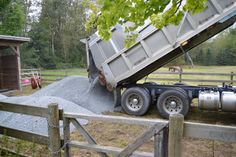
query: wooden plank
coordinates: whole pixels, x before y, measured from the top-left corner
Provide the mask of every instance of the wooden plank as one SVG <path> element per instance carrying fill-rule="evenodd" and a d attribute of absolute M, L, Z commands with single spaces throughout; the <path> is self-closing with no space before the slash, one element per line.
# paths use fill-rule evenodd
<path fill-rule="evenodd" d="M 48 77 L 66 77 L 66 75 L 54 74 L 43 74 L 40 76 L 45 77 L 47 76 Z"/>
<path fill-rule="evenodd" d="M 8 127 L 0 126 L 0 134 L 16 138 L 27 141 L 36 143 L 44 145 L 48 145 L 48 136 L 44 135 L 36 134 L 32 132 L 19 130 L 10 128 Z"/>
<path fill-rule="evenodd" d="M 208 73 L 198 72 L 200 73 L 196 72 L 182 72 L 182 75 L 199 75 L 214 76 L 231 76 L 231 73 Z M 171 75 L 171 74 L 175 75 L 179 75 L 179 73 L 169 72 L 155 72 L 151 74 L 162 74 L 160 75 L 164 74 L 163 75 L 167 74 Z M 236 74 L 232 74 L 235 76 L 236 76 Z"/>
<path fill-rule="evenodd" d="M 139 137 L 132 143 L 130 144 L 121 151 L 119 155 L 116 156 L 118 157 L 128 157 L 136 150 L 142 145 L 147 142 L 147 141 L 157 133 L 161 131 L 166 125 L 155 124 L 154 126 L 153 126 L 144 133 Z"/>
<path fill-rule="evenodd" d="M 45 117 L 45 118 L 48 117 L 48 112 L 47 108 L 38 107 L 34 106 L 25 105 L 21 104 L 16 104 L 4 102 L 0 102 L 0 110 L 2 111 L 18 113 L 23 114 L 34 116 Z"/>
<path fill-rule="evenodd" d="M 180 114 L 171 114 L 169 117 L 169 129 L 168 146 L 168 157 L 181 157 L 182 150 L 181 149 L 181 141 L 183 134 L 183 128 L 184 120 L 184 116 Z"/>
<path fill-rule="evenodd" d="M 231 82 L 236 83 L 236 80 L 233 81 L 229 80 L 210 80 L 196 79 L 181 79 L 182 82 L 217 82 L 215 83 L 219 82 L 223 83 L 224 82 Z M 147 78 L 147 80 L 158 80 L 173 81 L 179 81 L 179 78 Z"/>
<path fill-rule="evenodd" d="M 81 149 L 85 149 L 97 152 L 102 152 L 114 155 L 115 156 L 116 156 L 123 150 L 120 148 L 112 147 L 108 146 L 92 145 L 87 143 L 74 141 L 72 141 L 68 144 L 72 147 L 80 148 Z M 153 153 L 141 152 L 135 151 L 137 152 L 135 152 L 130 156 L 133 157 L 153 157 Z"/>
<path fill-rule="evenodd" d="M 21 69 L 21 71 L 40 71 L 40 69 L 36 69 L 32 68 L 33 69 Z"/>
<path fill-rule="evenodd" d="M 70 140 L 70 120 L 67 118 L 63 118 L 63 124 L 64 126 L 63 130 L 64 136 L 64 140 L 65 144 L 66 144 L 64 150 L 64 156 L 66 157 L 70 157 L 71 156 L 70 152 L 70 148 L 68 144 L 65 143 L 69 142 Z"/>
<path fill-rule="evenodd" d="M 111 123 L 131 124 L 134 125 L 141 125 L 148 126 L 157 124 L 161 125 L 162 124 L 166 124 L 169 122 L 166 120 L 149 119 L 139 118 L 123 117 L 119 116 L 97 115 L 93 115 L 79 114 L 75 113 L 65 112 L 64 115 L 64 117 L 71 118 L 78 118 L 90 120 L 101 121 L 105 121 Z"/>
<path fill-rule="evenodd" d="M 59 113 L 58 104 L 51 104 L 49 105 L 48 106 L 49 114 L 50 116 L 48 118 L 48 130 L 49 142 L 49 146 L 51 157 L 61 157 L 61 143 L 60 136 L 59 119 Z"/>
<path fill-rule="evenodd" d="M 189 122 L 185 122 L 184 125 L 184 136 L 187 137 L 197 138 L 213 140 L 229 142 L 236 142 L 236 127 L 230 126 L 215 125 L 209 124 L 195 123 Z"/>
<path fill-rule="evenodd" d="M 29 80 L 33 77 L 21 77 L 21 80 L 29 79 Z"/>
<path fill-rule="evenodd" d="M 94 145 L 98 144 L 96 142 L 91 135 L 87 132 L 85 128 L 82 127 L 79 122 L 75 119 L 70 119 L 70 120 L 72 123 L 76 128 L 76 129 L 80 130 L 79 131 L 85 138 L 89 144 L 96 144 Z M 107 157 L 109 156 L 105 153 L 100 153 L 98 154 L 102 157 Z"/>
<path fill-rule="evenodd" d="M 164 130 L 154 136 L 154 157 L 168 157 L 168 129 L 167 127 L 163 129 Z"/>

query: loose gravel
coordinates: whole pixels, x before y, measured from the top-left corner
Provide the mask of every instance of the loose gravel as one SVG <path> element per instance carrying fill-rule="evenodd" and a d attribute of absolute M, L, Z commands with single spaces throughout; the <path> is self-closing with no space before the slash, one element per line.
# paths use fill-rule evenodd
<path fill-rule="evenodd" d="M 113 95 L 109 92 L 95 80 L 93 83 L 90 83 L 88 79 L 83 77 L 75 76 L 70 76 L 58 82 L 56 82 L 36 92 L 30 96 L 12 97 L 7 97 L 0 94 L 0 101 L 12 103 L 23 104 L 42 107 L 47 107 L 47 105 L 53 103 L 57 103 L 61 109 L 62 109 L 66 112 L 80 113 L 85 114 L 100 114 L 107 111 L 113 111 L 114 107 L 113 102 Z M 47 134 L 48 132 L 47 122 L 45 118 L 36 117 L 19 114 L 0 111 L 0 125 L 8 127 L 25 131 L 28 131 L 40 134 Z M 87 124 L 87 121 L 80 119 L 80 123 L 83 125 Z"/>
<path fill-rule="evenodd" d="M 113 111 L 114 109 L 114 102 L 113 95 L 112 93 L 107 91 L 105 87 L 101 86 L 98 81 L 99 80 L 94 80 L 94 82 L 90 83 L 88 78 L 77 76 L 70 76 L 58 82 L 52 84 L 33 94 L 31 95 L 34 97 L 48 96 L 52 96 L 59 97 L 72 102 L 91 111 L 95 113 L 101 114 L 103 112 L 109 111 Z"/>

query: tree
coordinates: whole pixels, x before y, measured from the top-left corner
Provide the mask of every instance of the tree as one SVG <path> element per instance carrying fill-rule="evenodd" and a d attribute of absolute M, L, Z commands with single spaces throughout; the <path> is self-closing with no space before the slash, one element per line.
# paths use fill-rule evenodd
<path fill-rule="evenodd" d="M 41 4 L 42 10 L 38 20 L 31 23 L 31 28 L 28 34 L 32 40 L 26 48 L 25 56 L 34 56 L 34 60 L 36 57 L 39 64 L 35 64 L 29 60 L 25 59 L 23 63 L 24 67 L 33 66 L 33 67 L 37 66 L 45 68 L 60 68 L 81 67 L 85 67 L 85 50 L 84 45 L 79 40 L 87 36 L 84 25 L 85 19 L 84 8 L 79 0 L 68 1 L 56 0 L 42 0 Z"/>
<path fill-rule="evenodd" d="M 25 21 L 25 17 L 24 13 L 23 6 L 20 0 L 12 1 L 8 1 L 6 0 L 6 3 L 3 3 L 3 4 L 0 8 L 0 34 L 11 35 L 21 35 L 24 25 Z M 1 2 L 2 4 L 2 0 Z M 4 2 L 4 0 L 3 1 Z"/>
<path fill-rule="evenodd" d="M 0 13 L 5 9 L 10 2 L 12 0 L 1 0 L 0 3 Z"/>
<path fill-rule="evenodd" d="M 144 25 L 145 20 L 150 19 L 152 24 L 153 25 L 160 29 L 161 28 L 169 24 L 179 24 L 182 18 L 185 11 L 188 11 L 192 13 L 196 13 L 201 11 L 205 8 L 206 4 L 206 0 L 126 0 L 128 1 L 120 0 L 99 0 L 97 3 L 93 1 L 86 1 L 85 6 L 90 8 L 91 12 L 88 19 L 86 27 L 87 29 L 92 28 L 97 28 L 99 34 L 103 39 L 108 40 L 111 36 L 111 28 L 118 23 L 119 24 L 123 24 L 127 21 L 132 22 L 132 26 L 126 26 L 126 32 L 130 33 L 130 37 L 126 40 L 132 42 L 133 42 L 137 36 L 133 31 L 138 27 Z"/>

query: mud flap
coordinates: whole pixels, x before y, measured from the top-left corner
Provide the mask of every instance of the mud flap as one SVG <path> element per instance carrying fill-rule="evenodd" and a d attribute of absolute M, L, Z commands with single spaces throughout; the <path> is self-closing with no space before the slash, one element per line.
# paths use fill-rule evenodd
<path fill-rule="evenodd" d="M 121 89 L 122 88 L 118 87 L 113 91 L 114 99 L 114 112 L 124 112 L 122 107 L 121 104 Z"/>

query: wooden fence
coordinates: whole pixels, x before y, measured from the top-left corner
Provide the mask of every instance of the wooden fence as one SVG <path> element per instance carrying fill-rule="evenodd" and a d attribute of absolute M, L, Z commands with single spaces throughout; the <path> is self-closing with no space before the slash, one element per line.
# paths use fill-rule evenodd
<path fill-rule="evenodd" d="M 223 84 L 227 83 L 231 84 L 236 83 L 236 80 L 234 79 L 236 75 L 236 73 L 232 72 L 228 73 L 214 73 L 192 72 L 172 72 L 154 72 L 153 74 L 157 75 L 159 77 L 152 77 L 154 76 L 148 77 L 147 76 L 147 80 L 160 81 L 169 81 L 182 83 L 183 82 L 189 82 L 214 83 L 223 83 Z M 187 76 L 197 76 L 202 77 L 206 76 L 213 77 L 226 77 L 229 79 L 206 79 L 184 78 Z M 167 77 L 165 76 L 170 75 L 174 77 L 175 78 Z"/>
<path fill-rule="evenodd" d="M 32 75 L 39 76 L 42 80 L 43 83 L 50 83 L 60 80 L 65 77 L 69 76 L 76 73 L 75 70 L 65 70 L 49 71 L 51 72 L 46 71 L 46 72 L 40 69 L 21 69 L 21 82 L 22 86 L 27 86 L 31 84 L 29 83 L 30 84 L 25 84 L 24 85 L 23 80 L 30 80 L 32 76 Z"/>
<path fill-rule="evenodd" d="M 32 132 L 19 130 L 3 126 L 0 126 L 0 134 L 28 141 L 33 142 L 44 145 L 49 145 L 49 149 L 53 152 L 60 150 L 62 143 L 63 145 L 63 140 L 60 139 L 60 134 L 59 129 L 54 126 L 59 126 L 59 120 L 62 119 L 62 113 L 63 111 L 58 109 L 58 105 L 56 104 L 52 104 L 48 105 L 48 108 L 37 107 L 28 105 L 16 104 L 8 103 L 4 102 L 0 102 L 0 111 L 4 111 L 9 112 L 18 113 L 26 115 L 35 116 L 39 117 L 46 118 L 48 122 L 48 135 L 44 135 L 36 134 Z M 56 154 L 52 154 L 53 157 Z M 60 152 L 57 153 L 60 154 Z"/>
<path fill-rule="evenodd" d="M 21 87 L 22 87 L 26 86 L 31 85 L 30 79 L 31 81 L 32 76 L 37 76 L 41 78 L 42 77 L 41 74 L 41 70 L 39 69 L 21 69 L 21 77 L 20 82 L 21 80 L 20 84 L 21 82 Z M 28 82 L 24 82 L 24 80 L 28 80 Z"/>
<path fill-rule="evenodd" d="M 25 105 L 13 104 L 2 102 L 0 102 L 0 110 L 10 112 L 19 113 L 27 115 L 36 116 L 47 118 L 48 126 L 48 135 L 42 135 L 6 127 L 0 125 L 0 134 L 4 134 L 12 137 L 28 141 L 35 142 L 39 144 L 48 145 L 52 157 L 61 157 L 63 149 L 64 151 L 64 156 L 67 157 L 71 156 L 70 149 L 72 147 L 94 151 L 99 153 L 101 157 L 106 157 L 108 153 L 120 157 L 137 156 L 142 157 L 152 156 L 157 157 L 181 157 L 181 137 L 189 137 L 223 141 L 230 142 L 236 142 L 236 127 L 228 126 L 204 124 L 198 123 L 184 122 L 184 119 L 182 115 L 174 114 L 170 116 L 169 121 L 164 120 L 160 120 L 136 118 L 131 118 L 114 116 L 98 115 L 87 115 L 71 113 L 63 113 L 63 110 L 59 110 L 57 104 L 51 104 L 46 108 Z M 97 121 L 97 120 L 109 123 L 115 123 L 150 126 L 148 130 L 137 138 L 135 141 L 124 148 L 109 147 L 98 145 L 91 135 L 86 130 L 76 119 L 78 118 Z M 86 143 L 70 140 L 70 122 L 74 125 L 85 138 L 87 141 Z M 154 153 L 146 152 L 140 152 L 136 151 L 140 146 L 152 137 L 154 137 Z M 61 139 L 59 121 L 63 120 L 64 139 Z"/>
<path fill-rule="evenodd" d="M 218 83 L 227 84 L 225 83 L 230 84 L 232 85 L 236 83 L 235 77 L 236 73 L 232 72 L 228 73 L 214 73 L 194 72 L 185 72 L 181 73 L 171 72 L 161 72 L 157 71 L 153 73 L 151 73 L 155 75 L 150 75 L 146 78 L 144 78 L 145 80 L 152 81 L 163 81 L 168 82 L 166 81 L 184 83 L 189 82 L 208 83 L 212 83 L 216 84 Z M 20 80 L 29 79 L 32 75 L 32 73 L 37 74 L 41 77 L 43 82 L 46 83 L 51 83 L 60 80 L 65 77 L 69 76 L 72 74 L 77 74 L 75 73 L 79 71 L 67 70 L 57 71 L 53 71 L 49 73 L 45 73 L 39 69 L 22 69 L 21 77 L 22 79 Z M 202 79 L 205 77 L 211 78 L 209 79 Z M 216 77 L 216 79 L 212 79 L 212 77 Z M 190 76 L 194 78 L 189 78 Z M 223 79 L 220 78 L 224 77 L 223 78 Z"/>

